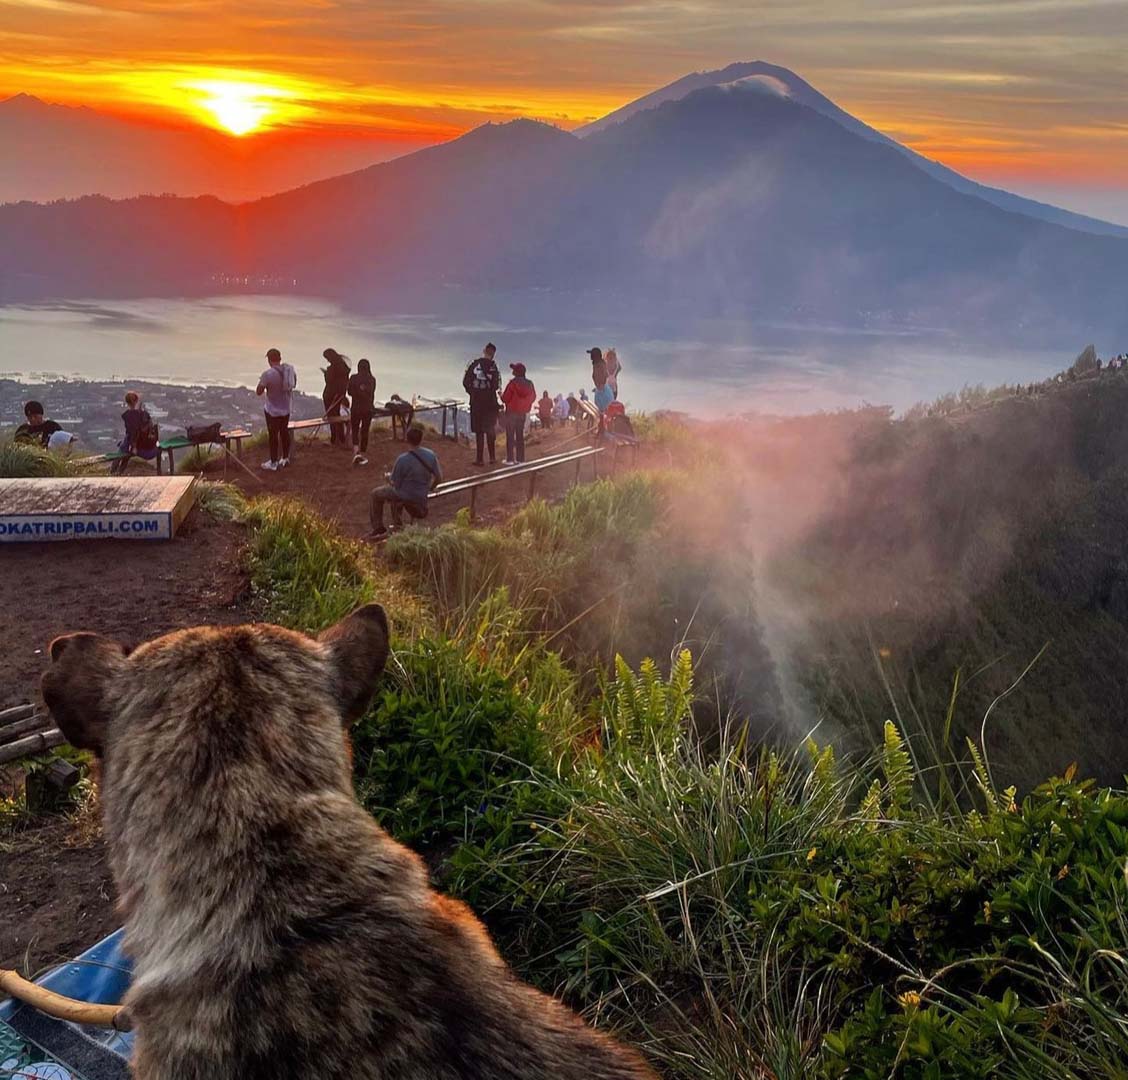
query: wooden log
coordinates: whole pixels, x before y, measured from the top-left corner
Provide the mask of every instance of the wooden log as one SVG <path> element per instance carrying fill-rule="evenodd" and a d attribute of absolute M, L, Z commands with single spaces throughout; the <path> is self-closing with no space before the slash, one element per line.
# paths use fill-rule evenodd
<path fill-rule="evenodd" d="M 127 1010 L 119 1004 L 94 1004 L 73 999 L 57 994 L 23 978 L 16 971 L 0 969 L 0 991 L 39 1010 L 44 1013 L 62 1020 L 80 1024 L 111 1028 L 123 1032 L 132 1030 L 132 1020 Z"/>
<path fill-rule="evenodd" d="M 26 737 L 9 744 L 0 747 L 0 765 L 17 759 L 49 750 L 66 742 L 66 737 L 57 729 L 50 729 Z"/>
<path fill-rule="evenodd" d="M 37 708 L 32 704 L 28 703 L 5 709 L 0 712 L 0 728 L 3 728 L 9 724 L 26 719 L 33 715 Z"/>
<path fill-rule="evenodd" d="M 0 745 L 11 743 L 20 737 L 32 732 L 48 730 L 54 726 L 49 717 L 44 714 L 38 714 L 0 728 Z"/>
<path fill-rule="evenodd" d="M 50 762 L 43 775 L 47 783 L 58 790 L 66 790 L 76 786 L 81 776 L 81 770 L 69 761 L 58 758 Z"/>

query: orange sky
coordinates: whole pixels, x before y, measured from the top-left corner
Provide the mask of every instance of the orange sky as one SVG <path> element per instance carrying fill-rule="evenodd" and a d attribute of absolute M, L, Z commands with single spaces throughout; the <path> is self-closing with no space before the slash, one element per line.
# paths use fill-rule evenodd
<path fill-rule="evenodd" d="M 690 71 L 719 67 L 735 60 L 764 59 L 791 67 L 848 110 L 921 152 L 978 178 L 1047 190 L 1101 191 L 1128 211 L 1128 18 L 1125 0 L 803 0 L 731 3 L 704 0 L 240 0 L 0 0 L 0 97 L 23 91 L 56 102 L 87 105 L 183 123 L 358 128 L 411 147 L 444 139 L 488 119 L 528 115 L 572 128 Z"/>

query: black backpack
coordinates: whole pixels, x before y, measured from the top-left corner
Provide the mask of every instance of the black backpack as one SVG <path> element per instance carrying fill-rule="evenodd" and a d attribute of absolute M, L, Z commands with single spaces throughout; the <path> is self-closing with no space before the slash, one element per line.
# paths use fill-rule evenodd
<path fill-rule="evenodd" d="M 136 451 L 148 452 L 157 449 L 159 442 L 159 427 L 152 419 L 147 410 L 141 409 L 141 424 L 134 441 Z"/>

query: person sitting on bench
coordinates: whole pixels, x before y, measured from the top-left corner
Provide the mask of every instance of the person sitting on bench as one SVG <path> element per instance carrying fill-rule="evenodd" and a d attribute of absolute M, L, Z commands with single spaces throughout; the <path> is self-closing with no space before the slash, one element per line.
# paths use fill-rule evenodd
<path fill-rule="evenodd" d="M 126 472 L 131 456 L 136 455 L 147 461 L 155 459 L 159 453 L 159 430 L 147 410 L 142 407 L 140 395 L 134 391 L 129 391 L 124 396 L 125 411 L 121 414 L 126 436 L 119 444 L 119 450 L 123 456 L 117 459 L 111 467 L 111 474 L 120 475 Z"/>
<path fill-rule="evenodd" d="M 374 489 L 370 497 L 371 538 L 379 538 L 387 533 L 383 518 L 384 505 L 389 503 L 393 526 L 399 528 L 403 526 L 402 511 L 406 509 L 412 518 L 419 519 L 426 517 L 428 512 L 427 501 L 428 494 L 442 479 L 442 471 L 437 455 L 429 449 L 422 447 L 423 429 L 414 425 L 408 429 L 406 437 L 410 448 L 396 459 L 390 477 L 390 483 Z"/>

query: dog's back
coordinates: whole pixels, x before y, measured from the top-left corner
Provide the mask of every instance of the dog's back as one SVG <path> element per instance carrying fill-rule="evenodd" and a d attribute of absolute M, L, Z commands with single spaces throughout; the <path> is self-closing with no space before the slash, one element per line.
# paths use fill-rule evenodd
<path fill-rule="evenodd" d="M 44 696 L 67 737 L 102 757 L 106 830 L 136 973 L 127 1003 L 138 1027 L 134 1071 L 141 1080 L 188 1080 L 367 1077 L 376 1080 L 640 1080 L 654 1076 L 636 1055 L 586 1026 L 564 1007 L 513 978 L 469 909 L 432 891 L 419 858 L 389 838 L 352 796 L 343 728 L 365 709 L 387 656 L 387 623 L 374 604 L 354 614 L 316 641 L 272 627 L 185 631 L 150 643 L 130 655 L 104 639 L 79 634 L 52 643 L 53 666 L 44 678 Z"/>

